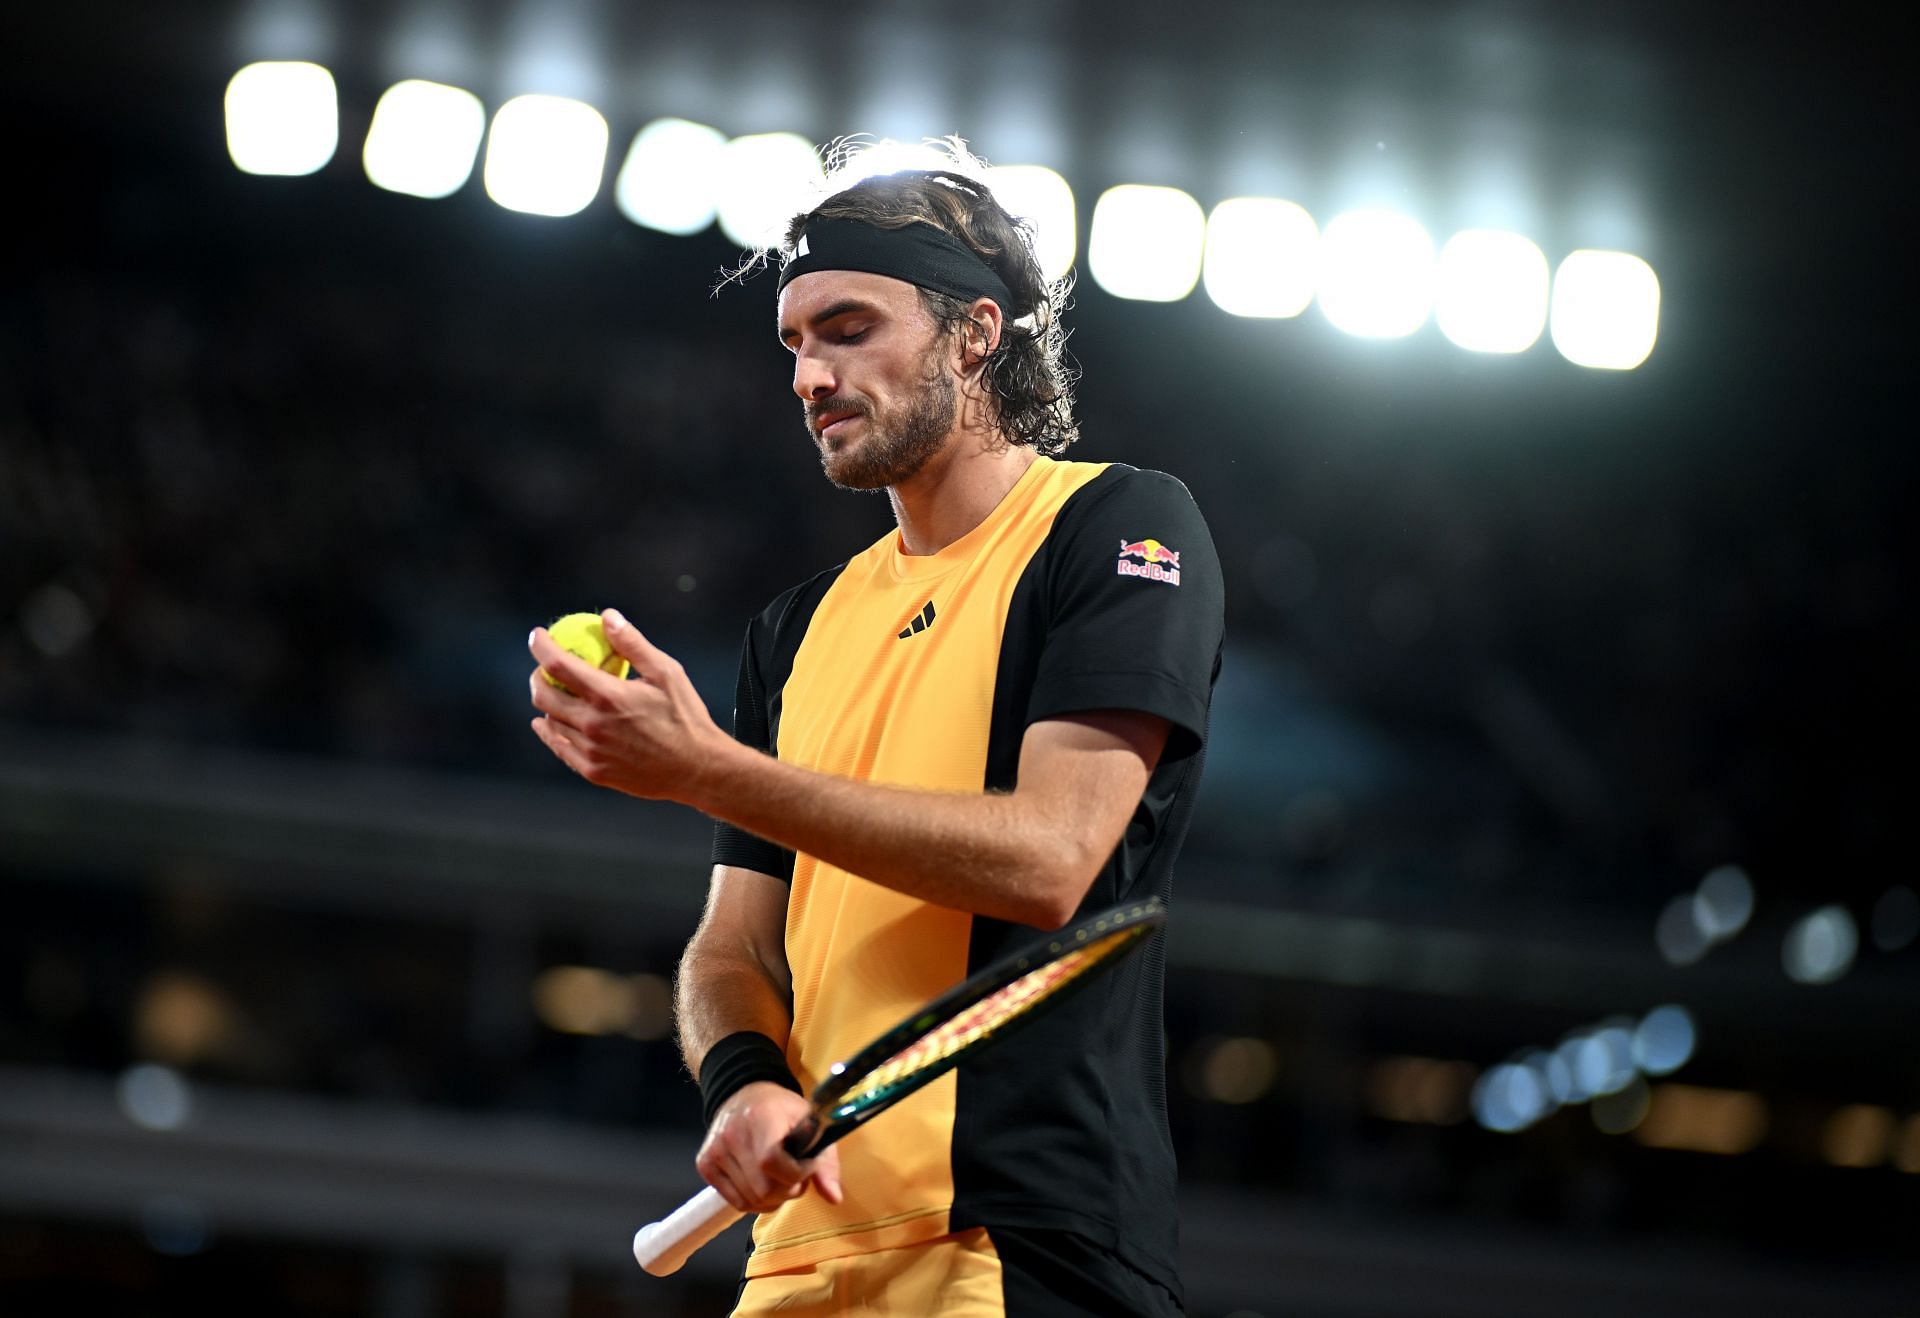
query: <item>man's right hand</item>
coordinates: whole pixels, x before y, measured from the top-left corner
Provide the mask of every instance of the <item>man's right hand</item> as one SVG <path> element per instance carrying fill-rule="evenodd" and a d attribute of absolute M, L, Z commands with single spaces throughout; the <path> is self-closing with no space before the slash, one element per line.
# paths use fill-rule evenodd
<path fill-rule="evenodd" d="M 742 1087 L 720 1107 L 696 1158 L 696 1169 L 733 1207 L 745 1213 L 767 1212 L 804 1192 L 810 1179 L 830 1204 L 842 1202 L 838 1150 L 830 1147 L 817 1157 L 799 1162 L 784 1151 L 782 1141 L 810 1115 L 811 1106 L 804 1097 L 771 1082 L 755 1082 Z"/>

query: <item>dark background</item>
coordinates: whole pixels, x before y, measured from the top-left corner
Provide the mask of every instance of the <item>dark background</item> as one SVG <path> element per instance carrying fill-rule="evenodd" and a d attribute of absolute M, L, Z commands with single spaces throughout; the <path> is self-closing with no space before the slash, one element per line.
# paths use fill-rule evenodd
<path fill-rule="evenodd" d="M 634 1271 L 624 1237 L 689 1187 L 699 1105 L 672 1052 L 658 999 L 703 896 L 705 824 L 686 812 L 604 796 L 567 777 L 525 730 L 526 629 L 561 612 L 617 604 L 684 663 L 723 714 L 743 620 L 780 589 L 885 532 L 885 502 L 831 491 L 799 426 L 765 282 L 710 295 L 732 245 L 638 229 L 612 207 L 609 177 L 634 130 L 666 113 L 740 132 L 963 134 L 989 159 L 1059 168 L 1081 207 L 1119 181 L 1291 197 L 1324 221 L 1357 199 L 1386 197 L 1445 234 L 1494 219 L 1471 183 L 1488 164 L 1517 176 L 1521 228 L 1555 261 L 1578 246 L 1625 247 L 1660 273 L 1660 340 L 1637 371 L 1585 371 L 1542 342 L 1513 359 L 1464 353 L 1428 327 L 1390 343 L 1344 337 L 1323 319 L 1239 321 L 1196 294 L 1170 306 L 1115 300 L 1083 274 L 1071 315 L 1086 457 L 1174 471 L 1206 511 L 1229 574 L 1229 638 L 1209 768 L 1170 936 L 1169 1042 L 1195 1314 L 1911 1313 L 1920 1209 L 1920 953 L 1899 917 L 1915 871 L 1897 803 L 1911 782 L 1910 515 L 1908 49 L 1891 31 L 1714 6 L 1465 4 L 932 5 L 387 5 L 323 3 L 12 7 L 3 21 L 12 226 L 0 319 L 0 1256 L 6 1313 L 695 1314 L 723 1309 L 738 1251 L 720 1247 L 670 1283 Z M 360 172 L 359 145 L 380 90 L 407 75 L 466 85 L 492 109 L 521 90 L 576 93 L 608 115 L 615 153 L 599 200 L 562 221 L 505 212 L 473 181 L 438 203 L 381 192 Z M 1514 1134 L 1475 1121 L 1470 1088 L 1491 1066 L 1665 1002 L 1693 1013 L 1698 1052 L 1617 1102 L 1658 1112 L 1671 1083 L 1757 1098 L 1762 1132 L 1737 1156 L 1664 1147 L 1577 1102 Z M 341 148 L 316 176 L 253 178 L 226 157 L 220 99 L 233 70 L 256 58 L 316 58 L 340 84 Z M 1653 931 L 1666 904 L 1729 864 L 1752 877 L 1753 920 L 1693 965 L 1663 958 Z M 1794 922 L 1828 904 L 1851 913 L 1860 950 L 1837 983 L 1790 981 L 1780 949 Z M 553 966 L 595 967 L 629 1013 L 610 1035 L 565 1033 L 538 1009 Z"/>

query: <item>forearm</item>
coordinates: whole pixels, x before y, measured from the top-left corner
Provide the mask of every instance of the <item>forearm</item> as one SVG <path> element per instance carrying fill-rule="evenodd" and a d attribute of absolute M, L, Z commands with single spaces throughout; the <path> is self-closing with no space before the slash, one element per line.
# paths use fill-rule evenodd
<path fill-rule="evenodd" d="M 910 896 L 952 908 L 1044 928 L 1056 927 L 1069 919 L 1105 857 L 1092 854 L 1082 835 L 1042 799 L 1003 794 L 939 792 L 859 782 L 791 765 L 736 744 L 714 760 L 688 804 L 753 833 Z"/>
<path fill-rule="evenodd" d="M 690 1073 L 698 1078 L 702 1061 L 716 1042 L 741 1030 L 761 1032 L 784 1048 L 791 1030 L 791 1005 L 785 991 L 756 959 L 731 950 L 717 949 L 696 939 L 683 957 L 676 981 L 675 1018 L 682 1057 Z"/>

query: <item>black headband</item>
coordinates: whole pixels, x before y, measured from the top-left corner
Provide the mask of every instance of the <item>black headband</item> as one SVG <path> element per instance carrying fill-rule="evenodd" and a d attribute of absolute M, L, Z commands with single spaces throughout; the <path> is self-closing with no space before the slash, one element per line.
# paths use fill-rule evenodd
<path fill-rule="evenodd" d="M 857 220 L 816 217 L 810 222 L 796 244 L 794 257 L 782 268 L 778 286 L 781 291 L 796 277 L 818 271 L 851 270 L 888 276 L 968 302 L 984 296 L 995 301 L 1009 319 L 1021 314 L 1007 285 L 972 249 L 931 223 L 913 222 L 899 228 L 880 228 Z"/>

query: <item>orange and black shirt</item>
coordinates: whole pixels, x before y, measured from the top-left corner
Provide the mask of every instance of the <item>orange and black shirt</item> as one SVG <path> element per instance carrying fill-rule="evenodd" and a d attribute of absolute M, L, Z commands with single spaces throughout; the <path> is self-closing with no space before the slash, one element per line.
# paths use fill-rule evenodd
<path fill-rule="evenodd" d="M 1128 708 L 1162 716 L 1173 730 L 1123 838 L 1084 900 L 1087 912 L 1155 894 L 1166 900 L 1198 784 L 1222 640 L 1224 600 L 1219 563 L 1205 523 L 1184 485 L 1157 471 L 1038 458 L 982 524 L 935 555 L 907 556 L 895 534 L 782 595 L 748 627 L 735 706 L 735 737 L 787 761 L 857 780 L 943 791 L 1012 791 L 1028 725 L 1081 711 Z M 840 1144 L 846 1198 L 838 1207 L 811 1193 L 757 1219 L 749 1276 L 994 1225 L 1073 1229 L 1177 1291 L 1174 1159 L 1166 1120 L 1162 1010 L 1163 960 L 1157 939 L 1094 986 L 908 1099 Z M 885 1029 L 979 968 L 1037 939 L 1033 929 L 919 901 L 723 824 L 716 828 L 714 862 L 776 875 L 790 884 L 784 941 L 794 989 L 788 1062 L 806 1090 Z"/>

